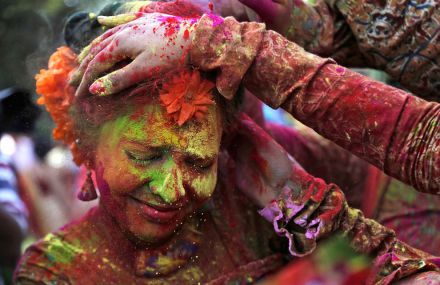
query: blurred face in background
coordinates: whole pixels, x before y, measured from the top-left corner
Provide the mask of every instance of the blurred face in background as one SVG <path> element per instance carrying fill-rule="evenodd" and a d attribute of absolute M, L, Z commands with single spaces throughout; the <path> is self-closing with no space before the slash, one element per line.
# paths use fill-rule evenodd
<path fill-rule="evenodd" d="M 176 232 L 187 217 L 199 209 L 203 202 L 211 196 L 216 186 L 217 174 L 217 160 L 219 151 L 222 129 L 220 114 L 217 105 L 210 106 L 206 116 L 200 120 L 191 120 L 180 127 L 172 120 L 157 100 L 153 99 L 151 103 L 130 108 L 122 115 L 104 124 L 101 128 L 96 151 L 95 166 L 98 187 L 101 195 L 100 203 L 116 221 L 122 230 L 138 240 L 151 244 L 160 243 L 170 238 Z"/>

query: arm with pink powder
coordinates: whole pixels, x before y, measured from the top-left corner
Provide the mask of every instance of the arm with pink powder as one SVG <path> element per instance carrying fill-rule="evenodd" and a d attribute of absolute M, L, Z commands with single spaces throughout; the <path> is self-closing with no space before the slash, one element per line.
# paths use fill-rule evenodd
<path fill-rule="evenodd" d="M 229 152 L 234 162 L 235 175 L 238 188 L 255 202 L 263 208 L 259 213 L 272 224 L 276 233 L 288 240 L 288 250 L 292 256 L 305 256 L 314 250 L 319 239 L 338 232 L 348 237 L 354 249 L 359 252 L 377 257 L 367 284 L 388 284 L 393 281 L 409 278 L 419 278 L 418 272 L 429 271 L 432 278 L 440 279 L 439 266 L 440 259 L 413 248 L 397 239 L 393 230 L 385 227 L 373 220 L 365 218 L 362 212 L 349 206 L 341 189 L 335 184 L 329 183 L 308 173 L 264 130 L 251 119 L 245 115 L 241 115 L 237 123 L 236 133 L 232 141 L 232 147 Z"/>
<path fill-rule="evenodd" d="M 371 67 L 385 71 L 394 79 L 420 97 L 440 101 L 440 80 L 438 76 L 440 69 L 440 55 L 437 42 L 440 29 L 440 7 L 438 1 L 414 1 L 410 0 L 398 1 L 338 0 L 318 0 L 314 1 L 300 0 L 286 0 L 282 1 L 266 0 L 239 0 L 244 4 L 256 11 L 260 18 L 272 29 L 311 52 L 326 57 L 331 57 L 344 66 Z"/>
<path fill-rule="evenodd" d="M 239 23 L 232 18 L 223 19 L 205 15 L 198 23 L 191 51 L 191 61 L 205 70 L 218 70 L 217 87 L 221 94 L 228 98 L 232 97 L 241 82 L 262 101 L 274 108 L 282 107 L 302 122 L 332 141 L 381 169 L 386 173 L 411 185 L 420 191 L 435 194 L 440 193 L 440 158 L 438 151 L 440 144 L 439 134 L 440 128 L 440 105 L 433 102 L 427 102 L 401 90 L 373 80 L 335 64 L 331 59 L 326 59 L 313 55 L 274 32 L 265 30 L 264 25 L 255 23 Z"/>

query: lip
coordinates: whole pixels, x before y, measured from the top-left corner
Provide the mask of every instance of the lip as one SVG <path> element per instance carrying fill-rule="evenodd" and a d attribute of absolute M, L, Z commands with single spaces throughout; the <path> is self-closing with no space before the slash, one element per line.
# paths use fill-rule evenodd
<path fill-rule="evenodd" d="M 174 221 L 176 217 L 179 212 L 179 209 L 174 207 L 169 207 L 160 205 L 153 205 L 149 203 L 144 202 L 130 196 L 130 200 L 132 200 L 140 211 L 141 214 L 149 221 L 153 223 L 162 224 L 169 224 Z"/>

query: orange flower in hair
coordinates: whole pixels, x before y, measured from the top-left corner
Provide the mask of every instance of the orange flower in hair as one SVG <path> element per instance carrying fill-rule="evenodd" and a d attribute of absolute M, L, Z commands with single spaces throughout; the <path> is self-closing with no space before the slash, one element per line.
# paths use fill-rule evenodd
<path fill-rule="evenodd" d="M 46 105 L 46 109 L 51 115 L 56 125 L 53 131 L 53 138 L 60 140 L 70 146 L 76 163 L 80 164 L 84 161 L 80 156 L 75 143 L 75 137 L 73 123 L 69 115 L 69 109 L 74 99 L 75 88 L 68 84 L 70 73 L 78 66 L 77 57 L 73 51 L 67 47 L 61 47 L 49 57 L 48 69 L 41 69 L 39 73 L 35 76 L 36 82 L 36 93 L 42 96 L 38 99 L 37 103 L 41 105 Z"/>
<path fill-rule="evenodd" d="M 199 71 L 195 70 L 191 71 L 186 71 L 186 70 L 172 77 L 168 82 L 164 83 L 160 92 L 160 101 L 165 106 L 167 113 L 172 116 L 179 126 L 181 126 L 193 117 L 199 120 L 203 118 L 207 111 L 209 106 L 214 104 L 212 95 L 212 91 L 215 86 L 211 81 L 202 78 Z"/>

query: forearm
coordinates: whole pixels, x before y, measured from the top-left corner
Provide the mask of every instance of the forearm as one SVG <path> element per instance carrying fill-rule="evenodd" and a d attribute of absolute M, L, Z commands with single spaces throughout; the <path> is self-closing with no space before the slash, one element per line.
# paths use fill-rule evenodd
<path fill-rule="evenodd" d="M 337 184 L 343 191 L 350 205 L 360 209 L 363 205 L 362 201 L 365 196 L 364 192 L 369 190 L 366 188 L 370 172 L 372 167 L 368 163 L 330 141 L 317 134 L 312 130 L 306 127 L 301 127 L 295 128 L 272 124 L 266 124 L 266 130 L 306 171 L 314 176 L 322 178 L 328 182 Z"/>
<path fill-rule="evenodd" d="M 349 238 L 352 246 L 356 251 L 374 256 L 375 260 L 366 284 L 387 284 L 407 278 L 414 280 L 422 272 L 429 271 L 436 278 L 440 278 L 439 258 L 414 248 L 396 238 L 394 232 L 388 228 L 371 219 L 366 219 L 361 211 L 348 207 L 343 218 L 339 230 Z"/>
<path fill-rule="evenodd" d="M 218 69 L 217 87 L 221 93 L 227 97 L 231 97 L 242 79 L 247 88 L 264 102 L 275 108 L 281 106 L 302 122 L 329 139 L 395 177 L 425 192 L 436 193 L 440 192 L 440 157 L 435 153 L 440 144 L 438 137 L 440 126 L 437 122 L 440 115 L 439 104 L 426 102 L 400 90 L 375 81 L 334 64 L 331 59 L 324 59 L 306 52 L 300 47 L 272 31 L 265 31 L 264 25 L 253 23 L 238 23 L 230 18 L 219 24 L 213 25 L 213 20 L 206 16 L 200 22 L 195 36 L 191 54 L 193 62 L 205 70 Z M 226 38 L 225 34 L 233 35 Z"/>
<path fill-rule="evenodd" d="M 438 155 L 440 126 L 438 122 L 440 117 L 440 105 L 426 102 L 400 90 L 372 80 L 334 64 L 326 64 L 318 68 L 314 76 L 296 84 L 281 97 L 274 96 L 275 106 L 279 104 L 298 119 L 325 137 L 381 169 L 388 174 L 413 186 L 420 191 L 439 194 L 440 188 L 440 159 Z M 269 97 L 269 93 L 263 96 Z"/>
<path fill-rule="evenodd" d="M 353 247 L 357 252 L 367 254 L 376 258 L 368 279 L 367 284 L 387 284 L 410 276 L 411 278 L 421 272 L 428 271 L 439 272 L 439 258 L 430 255 L 414 248 L 396 239 L 394 231 L 380 224 L 374 220 L 365 218 L 362 212 L 348 206 L 341 191 L 337 185 L 329 184 L 302 171 L 296 170 L 292 178 L 295 182 L 288 183 L 277 200 L 272 202 L 259 213 L 273 224 L 274 228 L 278 235 L 285 237 L 289 240 L 289 252 L 295 256 L 303 256 L 313 251 L 318 240 L 323 237 L 336 233 L 341 233 L 347 237 Z"/>

